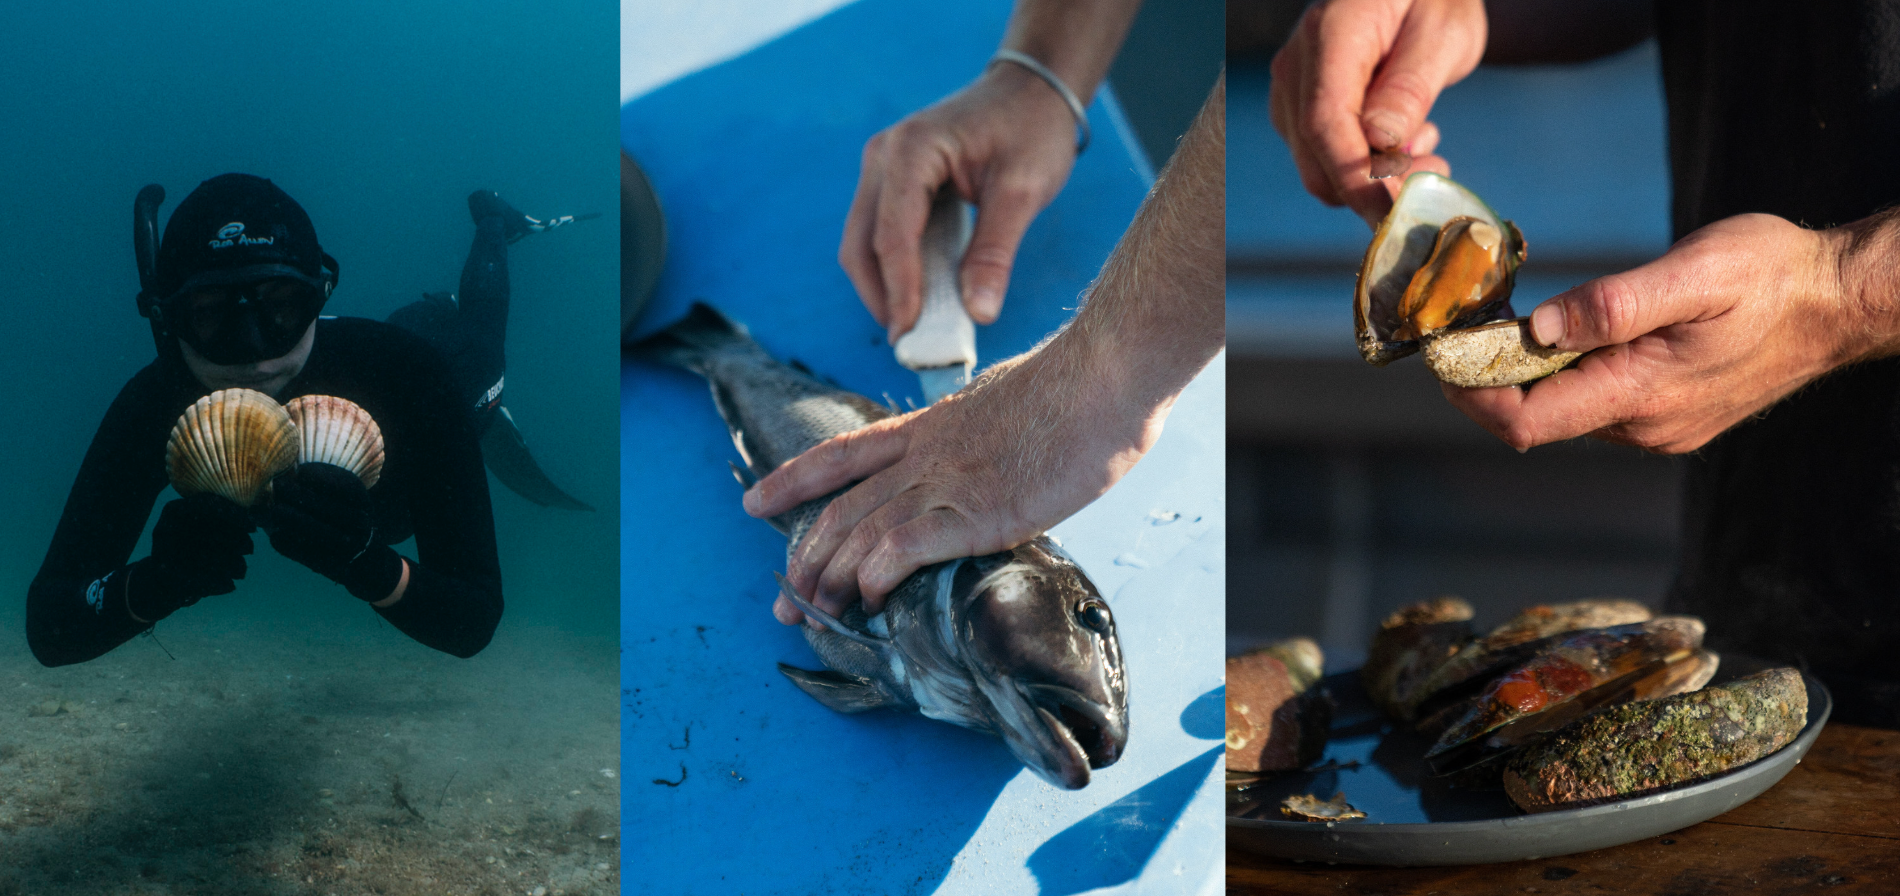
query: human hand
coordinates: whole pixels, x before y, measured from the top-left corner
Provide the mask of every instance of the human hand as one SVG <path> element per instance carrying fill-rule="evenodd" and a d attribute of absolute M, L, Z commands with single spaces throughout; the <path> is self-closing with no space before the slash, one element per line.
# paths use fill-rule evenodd
<path fill-rule="evenodd" d="M 276 551 L 346 587 L 354 596 L 370 602 L 385 599 L 397 584 L 403 571 L 401 559 L 388 546 L 375 543 L 371 500 L 366 487 L 356 475 L 341 467 L 324 463 L 302 463 L 273 479 L 271 500 L 254 511 Z"/>
<path fill-rule="evenodd" d="M 127 584 L 127 607 L 140 621 L 155 622 L 205 597 L 230 593 L 248 571 L 244 556 L 254 551 L 250 533 L 256 529 L 243 507 L 228 499 L 211 493 L 200 493 L 168 502 L 152 532 L 152 554 L 132 567 Z"/>
<path fill-rule="evenodd" d="M 771 517 L 858 480 L 863 480 L 831 503 L 801 542 L 787 569 L 793 588 L 827 613 L 839 615 L 854 596 L 862 596 L 867 613 L 880 612 L 886 595 L 913 572 L 931 563 L 1007 550 L 1028 541 L 1106 492 L 1155 443 L 1172 398 L 1157 408 L 1124 405 L 1108 378 L 1075 371 L 1066 350 L 1053 344 L 1046 350 L 994 368 L 970 386 L 930 407 L 836 437 L 787 462 L 745 493 L 745 511 L 755 517 Z M 773 608 L 777 620 L 792 625 L 804 618 L 786 597 L 780 595 Z"/>
<path fill-rule="evenodd" d="M 1075 125 L 1069 108 L 1052 87 L 1019 66 L 993 63 L 974 83 L 872 137 L 864 148 L 860 178 L 846 222 L 838 258 L 871 315 L 887 330 L 892 343 L 914 326 L 921 308 L 922 270 L 920 243 L 933 194 L 940 188 L 953 189 L 978 207 L 973 232 L 959 276 L 966 308 L 976 323 L 991 324 L 1000 312 L 1017 248 L 1031 221 L 1063 187 L 1075 161 Z"/>
<path fill-rule="evenodd" d="M 1810 231 L 1775 216 L 1752 214 L 1720 220 L 1685 237 L 1660 258 L 1635 270 L 1590 281 L 1546 301 L 1531 314 L 1533 335 L 1540 343 L 1587 353 L 1578 365 L 1522 390 L 1515 387 L 1470 390 L 1443 386 L 1448 400 L 1471 418 L 1517 449 L 1587 434 L 1664 453 L 1687 452 L 1837 366 L 1863 357 L 1876 346 L 1875 328 L 1843 287 L 1840 261 L 1849 237 L 1839 231 Z"/>
<path fill-rule="evenodd" d="M 1482 0 L 1329 0 L 1308 7 L 1291 38 L 1273 60 L 1269 107 L 1272 123 L 1287 143 L 1307 191 L 1329 206 L 1347 205 L 1374 226 L 1383 218 L 1408 174 L 1427 170 L 1449 175 L 1449 163 L 1434 154 L 1440 132 L 1426 117 L 1441 90 L 1472 72 L 1482 56 L 1488 31 Z M 1413 157 L 1410 165 L 1396 177 L 1370 180 L 1371 150 L 1399 149 Z"/>

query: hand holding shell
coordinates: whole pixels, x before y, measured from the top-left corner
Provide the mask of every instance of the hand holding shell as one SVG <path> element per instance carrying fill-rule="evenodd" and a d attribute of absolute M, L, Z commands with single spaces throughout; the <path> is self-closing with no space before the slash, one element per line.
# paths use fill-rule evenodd
<path fill-rule="evenodd" d="M 225 389 L 204 396 L 187 409 L 175 423 L 166 446 L 167 475 L 181 496 L 210 491 L 247 508 L 257 503 L 274 477 L 300 462 L 330 463 L 349 470 L 372 488 L 380 478 L 385 449 L 379 427 L 362 408 L 347 400 L 331 396 L 302 396 L 282 407 L 267 394 L 247 389 Z"/>

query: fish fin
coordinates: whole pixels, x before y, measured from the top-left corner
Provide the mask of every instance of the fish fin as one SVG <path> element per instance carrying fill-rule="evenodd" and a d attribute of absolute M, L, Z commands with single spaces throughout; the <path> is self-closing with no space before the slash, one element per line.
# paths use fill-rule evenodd
<path fill-rule="evenodd" d="M 662 330 L 623 347 L 624 356 L 685 368 L 703 375 L 706 357 L 734 348 L 762 352 L 743 327 L 706 303 L 695 302 L 684 317 Z"/>
<path fill-rule="evenodd" d="M 742 468 L 737 464 L 729 461 L 729 467 L 734 477 L 743 488 L 750 489 L 757 481 L 749 472 Z"/>
<path fill-rule="evenodd" d="M 859 713 L 894 705 L 872 680 L 831 671 L 809 671 L 779 662 L 778 669 L 803 691 L 828 708 L 841 713 Z"/>
<path fill-rule="evenodd" d="M 894 413 L 899 414 L 903 413 L 889 392 L 887 391 L 882 393 L 886 406 Z"/>
<path fill-rule="evenodd" d="M 788 597 L 806 617 L 847 638 L 870 647 L 881 649 L 887 645 L 888 641 L 854 629 L 835 617 L 819 609 L 797 593 L 788 580 L 781 574 L 774 571 L 774 576 L 780 586 L 781 593 Z"/>
<path fill-rule="evenodd" d="M 551 480 L 535 460 L 507 409 L 503 407 L 491 422 L 481 439 L 482 454 L 486 465 L 502 483 L 526 499 L 540 506 L 577 511 L 594 511 L 593 507 L 567 494 Z"/>

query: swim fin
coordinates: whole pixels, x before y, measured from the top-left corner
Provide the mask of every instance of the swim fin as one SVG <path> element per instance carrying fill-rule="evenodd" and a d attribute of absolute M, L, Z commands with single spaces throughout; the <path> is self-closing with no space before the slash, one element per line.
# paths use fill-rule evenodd
<path fill-rule="evenodd" d="M 534 459 L 505 405 L 488 427 L 481 440 L 483 456 L 487 466 L 504 485 L 535 504 L 564 510 L 594 511 L 593 507 L 567 494 L 552 482 Z"/>

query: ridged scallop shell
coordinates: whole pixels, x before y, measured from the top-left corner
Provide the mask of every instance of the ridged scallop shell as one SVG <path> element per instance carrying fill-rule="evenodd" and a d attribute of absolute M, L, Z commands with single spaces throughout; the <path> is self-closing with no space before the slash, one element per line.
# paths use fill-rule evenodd
<path fill-rule="evenodd" d="M 166 449 L 167 471 L 172 483 L 182 496 L 211 491 L 249 508 L 274 476 L 295 465 L 298 449 L 296 428 L 283 408 L 267 394 L 247 389 L 226 389 L 208 394 L 189 407 L 174 425 Z"/>
<path fill-rule="evenodd" d="M 300 445 L 298 463 L 329 463 L 346 469 L 359 476 L 366 488 L 374 487 L 379 480 L 384 461 L 384 442 L 378 425 L 364 409 L 347 399 L 324 395 L 306 395 L 292 400 L 284 407 L 298 428 Z"/>

